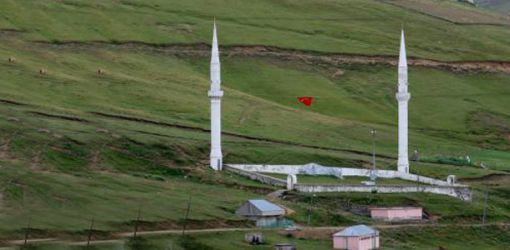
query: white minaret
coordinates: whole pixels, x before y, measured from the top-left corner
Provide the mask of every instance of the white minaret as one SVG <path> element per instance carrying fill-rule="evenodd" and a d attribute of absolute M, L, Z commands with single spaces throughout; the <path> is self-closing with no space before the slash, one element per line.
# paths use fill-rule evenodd
<path fill-rule="evenodd" d="M 408 102 L 410 98 L 410 94 L 408 91 L 408 70 L 407 63 L 405 41 L 404 32 L 402 29 L 401 38 L 400 51 L 398 69 L 398 91 L 396 94 L 396 98 L 398 102 L 398 113 L 399 111 L 398 120 L 398 171 L 404 173 L 409 173 L 408 141 Z"/>
<path fill-rule="evenodd" d="M 221 78 L 219 53 L 216 28 L 216 24 L 214 21 L 213 35 L 211 56 L 210 73 L 211 86 L 208 95 L 210 99 L 211 105 L 211 144 L 210 163 L 210 167 L 216 170 L 222 170 L 222 161 L 221 138 L 221 97 L 223 96 L 223 92 L 220 88 Z"/>

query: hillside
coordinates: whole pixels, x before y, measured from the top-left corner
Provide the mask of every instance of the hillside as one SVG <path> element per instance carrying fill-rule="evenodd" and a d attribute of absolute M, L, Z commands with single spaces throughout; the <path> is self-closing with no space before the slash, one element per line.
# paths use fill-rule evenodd
<path fill-rule="evenodd" d="M 312 221 L 313 225 L 332 226 L 366 222 L 364 218 L 338 208 L 337 204 L 352 200 L 361 204 L 422 205 L 442 223 L 477 223 L 483 210 L 483 193 L 488 183 L 490 197 L 489 220 L 494 223 L 509 222 L 510 106 L 510 32 L 504 18 L 497 14 L 452 3 L 437 5 L 436 1 L 420 1 L 422 5 L 403 5 L 403 1 L 331 0 L 240 1 L 236 0 L 195 1 L 135 0 L 110 1 L 96 0 L 5 0 L 0 11 L 0 182 L 3 188 L 0 206 L 0 229 L 3 239 L 20 238 L 29 220 L 37 236 L 82 237 L 92 218 L 96 220 L 96 227 L 104 233 L 130 230 L 140 208 L 146 229 L 180 228 L 188 200 L 192 195 L 192 226 L 198 228 L 246 225 L 231 213 L 244 200 L 265 195 L 275 189 L 228 173 L 214 173 L 206 167 L 209 153 L 209 78 L 209 48 L 213 16 L 217 20 L 222 57 L 224 149 L 225 163 L 317 163 L 334 166 L 369 167 L 371 159 L 371 128 L 377 129 L 378 168 L 395 169 L 397 144 L 396 59 L 401 26 L 405 27 L 410 58 L 410 150 L 419 149 L 423 161 L 412 163 L 411 172 L 444 179 L 451 173 L 474 186 L 475 196 L 471 204 L 431 195 L 360 195 L 324 196 Z M 291 217 L 298 223 L 305 222 L 309 196 L 296 194 L 294 200 L 281 201 L 297 212 Z M 315 105 L 308 107 L 298 104 L 296 96 L 316 96 Z M 459 159 L 467 155 L 474 161 L 471 165 Z"/>
<path fill-rule="evenodd" d="M 503 0 L 482 0 L 477 3 L 477 6 L 485 8 L 503 13 L 509 15 L 510 13 L 510 2 Z"/>

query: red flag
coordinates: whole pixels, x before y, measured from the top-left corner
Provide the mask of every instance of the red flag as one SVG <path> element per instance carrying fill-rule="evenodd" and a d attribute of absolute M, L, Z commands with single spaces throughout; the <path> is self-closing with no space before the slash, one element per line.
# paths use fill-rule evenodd
<path fill-rule="evenodd" d="M 313 97 L 305 96 L 301 97 L 299 97 L 297 98 L 299 102 L 300 102 L 307 106 L 311 106 L 313 101 Z"/>

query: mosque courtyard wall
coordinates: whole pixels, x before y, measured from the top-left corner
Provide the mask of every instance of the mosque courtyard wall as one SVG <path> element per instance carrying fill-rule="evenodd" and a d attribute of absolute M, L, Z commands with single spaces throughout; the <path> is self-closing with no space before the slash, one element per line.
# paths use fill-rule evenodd
<path fill-rule="evenodd" d="M 264 173 L 291 175 L 323 175 L 336 176 L 340 178 L 351 176 L 359 176 L 370 177 L 371 170 L 367 169 L 328 167 L 316 164 L 296 165 L 266 165 L 244 164 L 227 164 L 224 169 L 260 182 L 274 186 L 287 187 L 287 189 L 310 193 L 329 192 L 360 192 L 383 193 L 431 193 L 435 194 L 446 195 L 467 201 L 471 201 L 472 195 L 471 191 L 468 186 L 450 182 L 435 179 L 428 177 L 389 170 L 377 170 L 377 178 L 398 178 L 415 182 L 417 184 L 399 185 L 365 185 L 361 184 L 357 185 L 349 184 L 312 184 L 288 183 L 284 180 L 272 176 L 264 175 Z"/>
<path fill-rule="evenodd" d="M 298 174 L 311 175 L 325 175 L 341 177 L 355 176 L 370 177 L 372 170 L 368 169 L 337 167 L 323 166 L 312 163 L 311 164 L 301 165 L 268 165 L 246 164 L 228 164 L 229 167 L 240 169 L 251 172 L 281 174 L 293 174 L 300 175 Z M 452 184 L 446 181 L 418 175 L 391 170 L 376 170 L 377 176 L 379 178 L 386 178 L 390 179 L 397 178 L 401 179 L 425 184 L 443 186 L 464 186 L 456 183 Z"/>

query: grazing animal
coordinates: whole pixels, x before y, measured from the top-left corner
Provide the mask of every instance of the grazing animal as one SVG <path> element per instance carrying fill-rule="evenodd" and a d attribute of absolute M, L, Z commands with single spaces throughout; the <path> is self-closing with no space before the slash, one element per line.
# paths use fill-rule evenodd
<path fill-rule="evenodd" d="M 102 75 L 105 74 L 105 71 L 101 69 L 98 69 L 97 72 L 98 75 Z"/>
<path fill-rule="evenodd" d="M 44 69 L 40 69 L 39 72 L 41 75 L 46 75 L 47 73 L 48 72 Z"/>
<path fill-rule="evenodd" d="M 9 57 L 8 59 L 8 63 L 9 62 L 13 63 L 17 60 L 13 57 Z"/>

